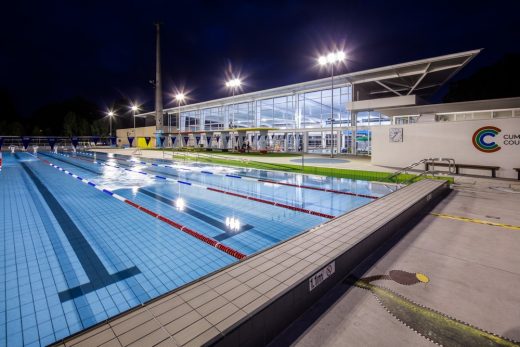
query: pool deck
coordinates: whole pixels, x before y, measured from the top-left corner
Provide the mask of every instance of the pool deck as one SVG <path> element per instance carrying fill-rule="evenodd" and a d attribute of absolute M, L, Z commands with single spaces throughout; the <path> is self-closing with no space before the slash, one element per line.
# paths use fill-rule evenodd
<path fill-rule="evenodd" d="M 401 239 L 389 241 L 385 248 L 355 271 L 358 278 L 387 274 L 392 270 L 400 270 L 425 273 L 431 281 L 425 284 L 402 285 L 392 281 L 373 281 L 374 284 L 387 288 L 417 303 L 474 326 L 512 340 L 520 341 L 520 211 L 520 193 L 501 191 L 495 188 L 505 185 L 503 180 L 476 180 L 468 177 L 465 182 L 455 187 L 454 191 L 433 209 L 432 213 L 463 217 L 459 219 L 443 217 L 433 214 L 428 214 Z M 271 346 L 344 346 L 346 341 L 356 341 L 356 345 L 369 346 L 415 346 L 458 345 L 451 335 L 447 340 L 442 330 L 435 333 L 435 324 L 420 333 L 422 326 L 407 327 L 386 310 L 373 294 L 367 290 L 341 282 L 273 341 Z M 433 342 L 421 335 L 436 336 Z M 480 345 L 465 341 L 464 345 Z"/>
<path fill-rule="evenodd" d="M 253 256 L 141 306 L 57 343 L 61 346 L 145 346 L 262 345 L 267 343 L 322 296 L 385 240 L 415 215 L 447 191 L 447 183 L 435 180 L 423 180 L 379 199 Z"/>

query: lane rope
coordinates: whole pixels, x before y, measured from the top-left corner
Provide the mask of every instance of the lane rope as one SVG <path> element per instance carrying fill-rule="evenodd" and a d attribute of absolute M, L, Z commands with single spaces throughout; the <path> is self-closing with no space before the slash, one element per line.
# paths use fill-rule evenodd
<path fill-rule="evenodd" d="M 150 174 L 146 172 L 134 170 L 116 165 L 111 165 L 104 163 L 100 163 L 96 162 L 98 165 L 116 168 L 144 175 L 157 179 L 169 181 L 191 186 L 215 192 L 237 197 L 270 205 L 304 213 L 325 218 L 332 219 L 336 217 L 336 216 L 324 213 L 290 205 L 250 196 L 214 188 L 191 182 L 180 180 L 173 179 L 168 177 L 158 175 Z M 69 156 L 64 154 L 59 154 L 67 157 L 87 161 L 87 160 L 82 158 L 74 157 Z M 95 162 L 88 161 L 90 164 Z"/>
<path fill-rule="evenodd" d="M 380 197 L 366 194 L 360 194 L 351 192 L 343 191 L 332 189 L 322 188 L 304 185 L 300 185 L 287 183 L 278 181 L 268 180 L 257 178 L 247 177 L 238 175 L 224 174 L 216 174 L 212 172 L 203 170 L 199 170 L 183 168 L 176 168 L 170 165 L 161 164 L 153 162 L 153 163 L 136 160 L 122 159 L 112 158 L 116 160 L 121 160 L 129 162 L 143 164 L 143 165 L 159 167 L 168 168 L 176 170 L 182 170 L 196 172 L 200 173 L 213 175 L 246 180 L 251 181 L 289 186 L 304 189 L 327 192 L 329 193 L 347 195 L 366 198 L 373 199 L 377 199 Z M 89 152 L 76 152 L 93 157 L 94 155 Z"/>
<path fill-rule="evenodd" d="M 71 177 L 76 179 L 110 196 L 135 208 L 173 227 L 226 253 L 240 260 L 246 257 L 246 255 L 230 247 L 224 245 L 211 238 L 189 228 L 161 215 L 115 193 L 95 183 L 76 175 L 69 171 L 50 162 L 50 161 L 36 157 L 41 161 Z"/>

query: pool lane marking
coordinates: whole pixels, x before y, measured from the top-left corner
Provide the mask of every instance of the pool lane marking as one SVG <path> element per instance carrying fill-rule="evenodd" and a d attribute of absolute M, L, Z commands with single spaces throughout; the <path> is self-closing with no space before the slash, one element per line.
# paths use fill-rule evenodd
<path fill-rule="evenodd" d="M 331 189 L 321 188 L 309 186 L 293 184 L 284 182 L 268 180 L 266 179 L 258 179 L 259 182 L 282 185 L 306 189 L 313 190 L 323 191 L 338 194 L 347 195 L 366 198 L 373 199 L 377 199 L 380 197 L 370 195 L 362 194 L 355 193 L 342 191 Z"/>
<path fill-rule="evenodd" d="M 335 218 L 335 216 L 319 212 L 306 209 L 293 206 L 275 202 L 244 195 L 232 192 L 222 190 L 214 188 L 208 187 L 207 190 L 224 194 L 258 202 L 288 209 L 313 215 L 330 219 Z"/>
<path fill-rule="evenodd" d="M 135 266 L 131 267 L 113 274 L 109 274 L 103 263 L 77 226 L 72 220 L 69 215 L 53 195 L 43 183 L 26 164 L 22 162 L 21 165 L 31 179 L 49 207 L 61 228 L 90 282 L 63 291 L 58 293 L 61 303 L 73 299 L 109 285 L 136 275 L 142 272 Z"/>
<path fill-rule="evenodd" d="M 432 211 L 431 215 L 436 216 L 442 218 L 460 221 L 473 223 L 499 227 L 507 229 L 516 230 L 520 230 L 520 226 L 513 225 L 493 222 L 491 221 L 477 219 L 459 216 L 440 213 L 433 213 Z"/>
<path fill-rule="evenodd" d="M 89 168 L 73 163 L 66 161 L 57 157 L 52 156 L 44 153 L 38 153 L 44 155 L 47 157 L 55 159 L 66 164 L 74 166 L 83 170 L 88 171 L 96 175 L 101 175 L 101 173 Z"/>
<path fill-rule="evenodd" d="M 219 193 L 237 197 L 270 205 L 287 209 L 308 214 L 325 218 L 332 219 L 336 217 L 336 216 L 320 212 L 298 207 L 286 204 L 264 199 L 254 197 L 246 195 L 223 190 L 202 185 L 190 182 L 183 181 L 170 178 L 162 176 L 150 174 L 145 172 L 130 169 L 115 165 L 111 165 L 99 163 L 96 164 L 100 165 L 104 165 L 110 167 L 118 168 L 127 171 L 137 173 L 151 177 L 174 182 L 199 188 L 208 190 Z M 81 158 L 77 158 L 81 160 L 86 160 Z"/>
<path fill-rule="evenodd" d="M 224 234 L 229 233 L 229 228 L 226 227 L 226 224 L 216 219 L 207 216 L 195 210 L 185 206 L 183 212 L 184 212 L 208 224 L 213 226 L 218 229 L 224 231 Z M 142 193 L 152 198 L 160 201 L 168 205 L 175 206 L 175 203 L 171 200 L 153 192 L 146 190 L 142 188 L 137 189 Z M 52 156 L 43 153 L 39 153 L 51 158 L 58 160 L 62 162 L 93 173 L 99 176 L 101 173 L 95 171 L 89 168 Z M 238 230 L 229 236 L 230 237 L 253 228 L 253 226 L 249 224 L 245 224 L 240 227 L 240 230 Z M 93 163 L 89 160 L 81 158 L 76 158 L 82 160 L 83 160 L 91 164 Z M 111 167 L 115 167 L 110 165 L 105 164 L 97 163 L 97 164 Z M 117 167 L 121 169 L 126 169 L 124 168 Z M 217 239 L 216 239 L 218 241 L 222 241 Z"/>
<path fill-rule="evenodd" d="M 367 198 L 372 199 L 377 199 L 380 197 L 366 194 L 360 194 L 356 193 L 324 188 L 302 185 L 293 184 L 270 180 L 254 178 L 236 175 L 224 174 L 215 174 L 211 172 L 202 170 L 198 170 L 183 168 L 179 168 L 179 169 L 188 171 L 192 171 L 206 174 L 210 174 L 218 176 L 222 176 L 241 179 L 258 182 L 282 185 L 318 191 L 329 192 L 329 193 L 345 195 Z M 123 159 L 111 158 L 115 160 L 119 160 L 151 166 L 161 167 L 175 169 L 173 166 L 155 163 L 151 163 L 142 161 L 135 160 Z M 89 156 L 94 156 L 87 152 L 79 152 Z"/>
<path fill-rule="evenodd" d="M 248 224 L 240 225 L 240 229 L 234 232 L 230 232 L 225 223 L 213 218 L 207 216 L 187 206 L 186 205 L 182 211 L 202 221 L 219 229 L 224 231 L 224 234 L 229 234 L 229 237 L 233 236 L 239 233 L 249 230 L 253 228 L 253 226 Z M 155 192 L 142 188 L 138 188 L 138 192 L 140 192 L 146 195 L 167 205 L 175 207 L 175 201 L 159 194 Z"/>
<path fill-rule="evenodd" d="M 70 176 L 79 180 L 84 183 L 97 189 L 145 213 L 166 223 L 175 228 L 208 244 L 240 260 L 246 257 L 246 255 L 240 252 L 222 244 L 215 240 L 174 221 L 150 210 L 105 188 L 87 180 L 46 160 L 40 159 L 54 168 Z"/>

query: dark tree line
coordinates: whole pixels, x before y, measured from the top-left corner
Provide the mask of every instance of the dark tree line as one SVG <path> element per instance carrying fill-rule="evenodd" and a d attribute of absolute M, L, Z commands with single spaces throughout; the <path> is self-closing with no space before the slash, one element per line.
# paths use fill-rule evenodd
<path fill-rule="evenodd" d="M 25 135 L 40 136 L 87 136 L 92 135 L 109 136 L 109 119 L 106 114 L 106 110 L 102 110 L 98 105 L 78 96 L 61 102 L 52 103 L 39 108 L 28 117 L 23 117 L 18 113 L 10 95 L 6 90 L 0 90 L 0 105 L 3 105 L 0 111 L 0 135 L 8 135 L 21 136 Z M 132 121 L 127 109 L 128 101 L 124 100 L 120 100 L 111 108 L 122 111 L 117 113 L 118 117 L 113 118 L 112 123 L 113 131 L 118 128 L 132 126 Z"/>

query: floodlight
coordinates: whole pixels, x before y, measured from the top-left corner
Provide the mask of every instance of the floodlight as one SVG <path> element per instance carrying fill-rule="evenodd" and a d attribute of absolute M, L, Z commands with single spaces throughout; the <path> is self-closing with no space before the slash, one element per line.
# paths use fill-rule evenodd
<path fill-rule="evenodd" d="M 185 99 L 185 95 L 183 93 L 179 93 L 175 95 L 175 99 L 179 102 L 183 101 Z"/>

